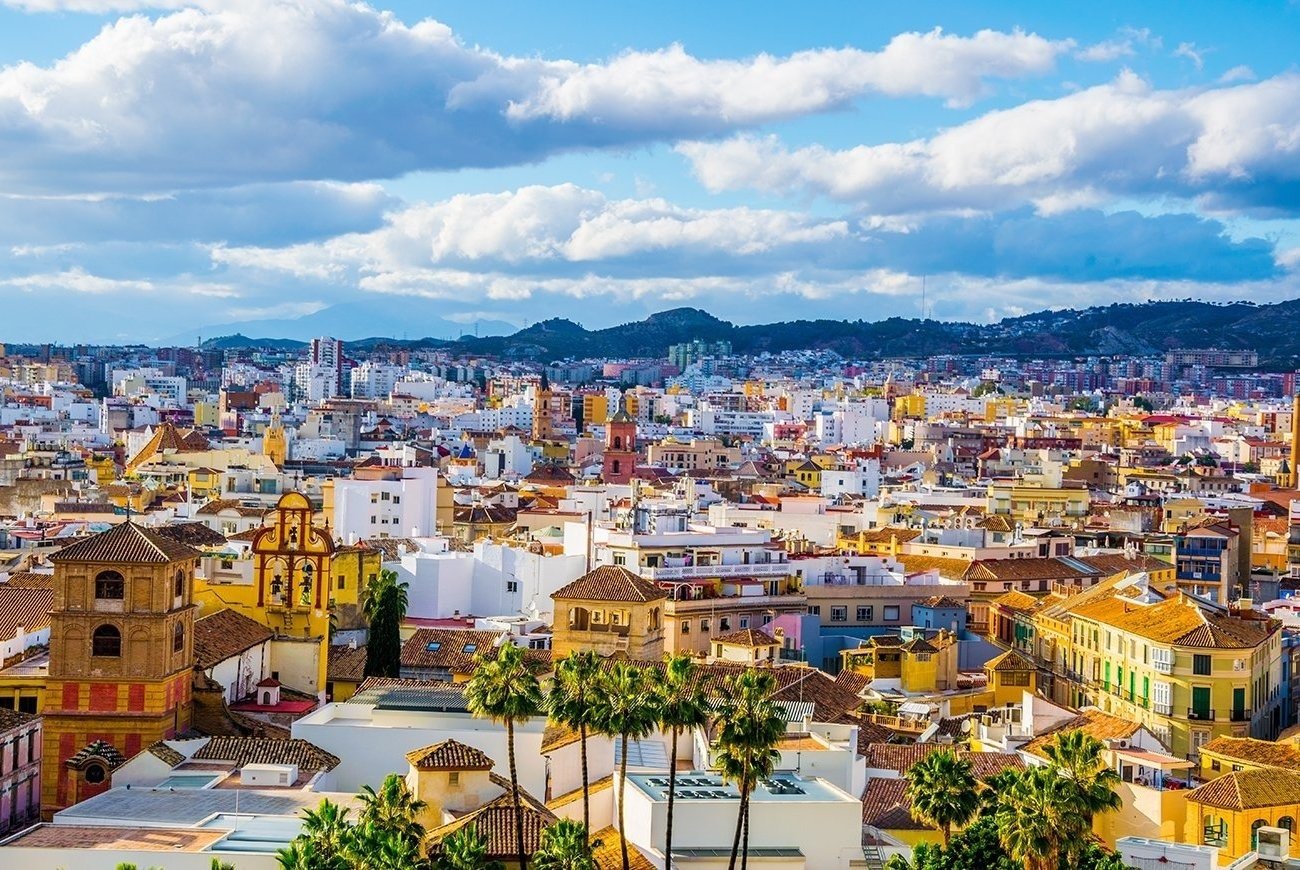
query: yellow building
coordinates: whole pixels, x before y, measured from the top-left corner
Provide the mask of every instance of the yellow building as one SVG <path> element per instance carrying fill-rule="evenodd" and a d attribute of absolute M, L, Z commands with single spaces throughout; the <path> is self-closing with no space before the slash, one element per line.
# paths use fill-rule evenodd
<path fill-rule="evenodd" d="M 271 424 L 263 431 L 263 454 L 271 460 L 277 468 L 283 468 L 287 458 L 287 441 L 285 432 L 278 412 L 272 414 Z"/>
<path fill-rule="evenodd" d="M 1084 484 L 1070 485 L 1066 482 L 1061 486 L 1035 486 L 1019 480 L 1013 481 L 997 481 L 989 485 L 987 495 L 987 510 L 989 514 L 1010 516 L 1026 525 L 1036 525 L 1055 520 L 1066 524 L 1081 520 L 1089 514 L 1090 496 L 1088 488 Z"/>
<path fill-rule="evenodd" d="M 1290 771 L 1256 768 L 1230 772 L 1188 792 L 1186 797 L 1187 815 L 1184 838 L 1189 840 L 1195 837 L 1194 844 L 1219 847 L 1219 865 L 1227 865 L 1256 849 L 1261 828 L 1281 828 L 1294 832 L 1300 815 L 1300 774 Z"/>
<path fill-rule="evenodd" d="M 665 649 L 664 624 L 664 603 L 668 596 L 666 591 L 620 566 L 600 566 L 553 593 L 554 619 L 552 644 L 553 658 L 559 659 L 576 649 L 593 649 L 603 656 L 622 653 L 635 660 L 662 660 Z"/>

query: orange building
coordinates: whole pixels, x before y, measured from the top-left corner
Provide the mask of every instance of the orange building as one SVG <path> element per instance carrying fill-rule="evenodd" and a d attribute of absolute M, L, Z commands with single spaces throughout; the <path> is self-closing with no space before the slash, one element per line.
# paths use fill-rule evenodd
<path fill-rule="evenodd" d="M 42 806 L 47 814 L 107 790 L 112 769 L 145 747 L 190 728 L 194 611 L 192 592 L 197 550 L 128 521 L 70 546 L 50 557 L 54 570 L 49 669 L 45 695 Z"/>

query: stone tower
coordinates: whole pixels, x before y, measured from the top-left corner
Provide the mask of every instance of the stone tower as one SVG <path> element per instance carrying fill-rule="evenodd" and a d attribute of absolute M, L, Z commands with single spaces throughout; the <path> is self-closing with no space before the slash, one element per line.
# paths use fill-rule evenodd
<path fill-rule="evenodd" d="M 190 727 L 193 656 L 193 580 L 198 551 L 128 521 L 70 546 L 52 556 L 54 597 L 51 615 L 50 660 L 44 714 L 45 741 L 42 774 L 42 804 L 47 812 L 66 807 L 106 789 L 112 769 L 159 739 L 170 738 Z"/>
<path fill-rule="evenodd" d="M 637 457 L 637 423 L 628 411 L 626 393 L 620 397 L 618 410 L 606 423 L 606 435 L 602 469 L 602 478 L 605 483 L 625 484 L 630 482 L 634 474 Z"/>

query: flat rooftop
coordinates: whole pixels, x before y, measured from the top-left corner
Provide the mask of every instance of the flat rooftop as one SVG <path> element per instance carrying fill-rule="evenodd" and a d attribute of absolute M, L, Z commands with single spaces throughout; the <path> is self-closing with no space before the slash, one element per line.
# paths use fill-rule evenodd
<path fill-rule="evenodd" d="M 59 826 L 81 822 L 88 824 L 119 823 L 125 826 L 134 824 L 143 827 L 181 827 L 198 825 L 218 814 L 235 814 L 257 816 L 298 816 L 302 810 L 315 808 L 325 796 L 346 807 L 358 806 L 355 795 L 326 793 L 302 790 L 202 789 L 149 789 L 117 787 L 59 812 L 55 816 Z"/>
<path fill-rule="evenodd" d="M 853 801 L 852 797 L 819 779 L 805 779 L 794 774 L 782 772 L 759 782 L 750 799 L 756 802 L 824 802 Z M 675 801 L 690 800 L 714 801 L 725 800 L 739 800 L 739 793 L 734 785 L 724 782 L 720 775 L 709 771 L 680 772 L 676 779 Z M 627 780 L 657 803 L 667 801 L 669 778 L 667 774 L 630 774 Z"/>
<path fill-rule="evenodd" d="M 67 825 L 57 825 L 45 823 L 27 830 L 5 843 L 5 847 L 175 852 L 180 851 L 192 852 L 205 850 L 223 838 L 227 832 L 220 830 Z"/>

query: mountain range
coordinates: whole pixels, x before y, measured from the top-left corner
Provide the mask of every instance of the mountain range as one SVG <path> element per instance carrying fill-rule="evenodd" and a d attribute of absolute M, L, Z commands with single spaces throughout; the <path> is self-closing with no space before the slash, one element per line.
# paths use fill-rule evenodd
<path fill-rule="evenodd" d="M 1214 347 L 1257 350 L 1262 368 L 1294 368 L 1300 364 L 1300 303 L 1300 299 L 1268 304 L 1242 302 L 1219 304 L 1189 300 L 1120 304 L 1082 309 L 1047 310 L 986 324 L 899 318 L 880 320 L 799 320 L 756 325 L 735 325 L 696 308 L 678 308 L 656 313 L 643 320 L 591 331 L 567 319 L 548 319 L 513 333 L 451 339 L 369 339 L 353 343 L 361 349 L 381 344 L 410 347 L 445 347 L 454 352 L 543 361 L 590 358 L 662 357 L 671 344 L 695 340 L 730 342 L 736 354 L 826 349 L 850 358 L 910 357 L 946 354 L 988 354 L 1018 357 L 1052 357 L 1100 355 L 1156 355 L 1175 347 Z M 404 319 L 403 332 L 433 335 L 446 328 L 445 321 L 435 326 L 408 314 Z M 241 332 L 265 331 L 274 321 L 255 327 L 240 323 Z M 232 344 L 251 345 L 260 341 L 241 337 Z"/>

